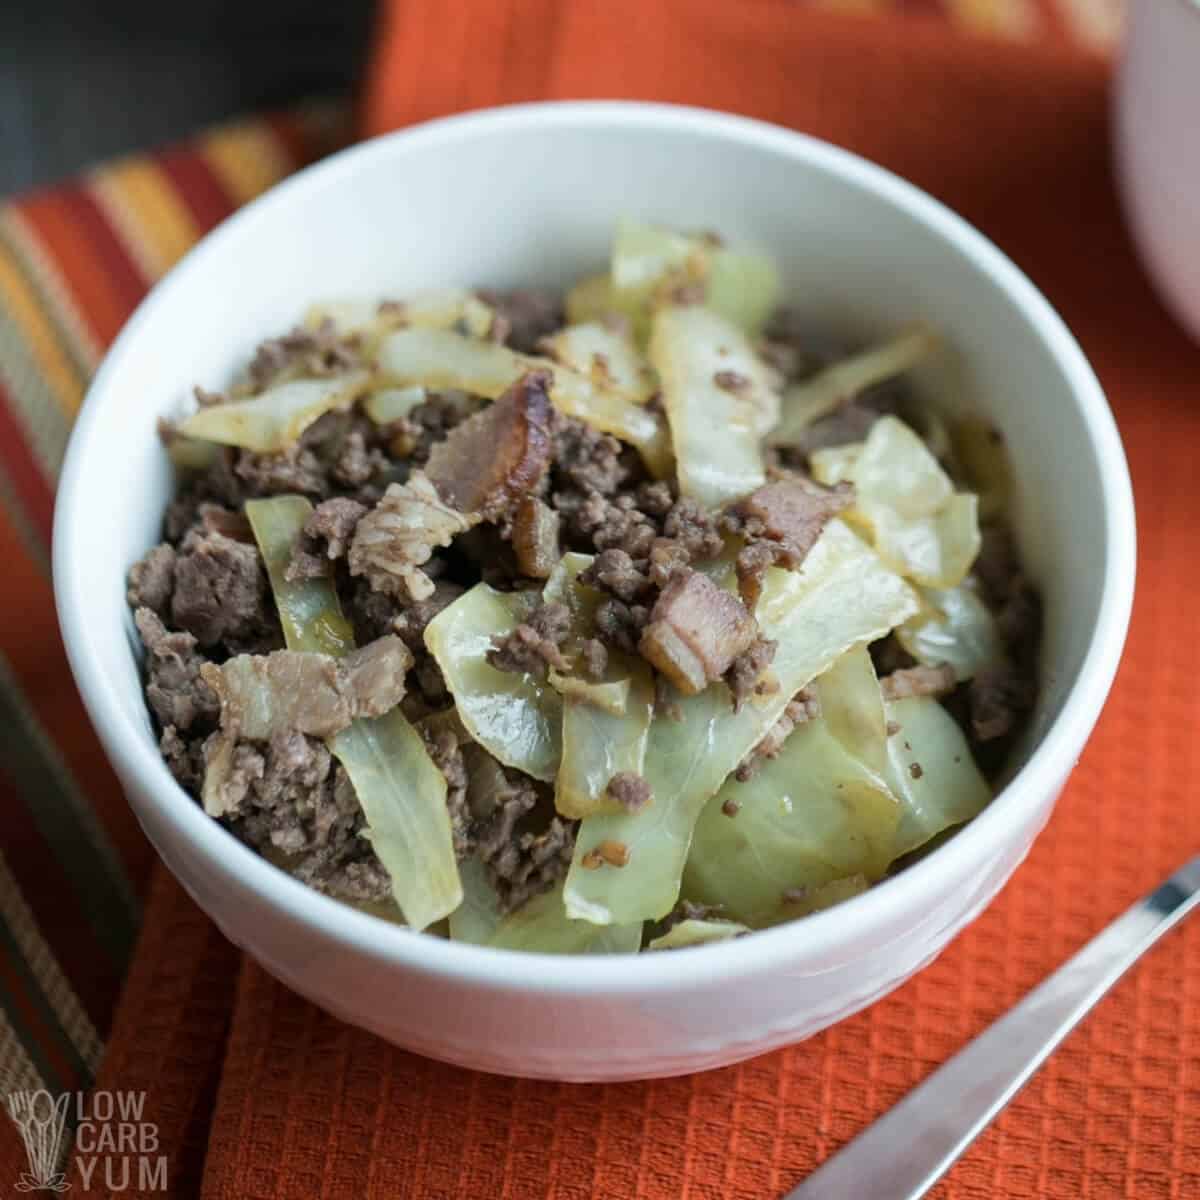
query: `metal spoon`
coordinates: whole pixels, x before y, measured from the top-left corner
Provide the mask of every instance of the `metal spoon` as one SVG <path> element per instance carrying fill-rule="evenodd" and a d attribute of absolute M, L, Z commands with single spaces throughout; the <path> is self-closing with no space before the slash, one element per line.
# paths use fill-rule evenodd
<path fill-rule="evenodd" d="M 884 1115 L 782 1199 L 793 1200 L 919 1200 L 1007 1104 L 1077 1024 L 1150 947 L 1200 903 L 1200 859 L 1191 860 L 1097 935 L 1066 963 Z"/>

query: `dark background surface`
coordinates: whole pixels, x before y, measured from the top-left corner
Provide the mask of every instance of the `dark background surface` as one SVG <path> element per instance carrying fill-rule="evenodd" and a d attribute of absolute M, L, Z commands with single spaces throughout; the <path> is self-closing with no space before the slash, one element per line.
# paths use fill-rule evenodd
<path fill-rule="evenodd" d="M 113 155 L 169 142 L 221 119 L 315 95 L 349 92 L 359 74 L 369 31 L 371 0 L 48 0 L 0 0 L 0 196 L 56 180 Z"/>

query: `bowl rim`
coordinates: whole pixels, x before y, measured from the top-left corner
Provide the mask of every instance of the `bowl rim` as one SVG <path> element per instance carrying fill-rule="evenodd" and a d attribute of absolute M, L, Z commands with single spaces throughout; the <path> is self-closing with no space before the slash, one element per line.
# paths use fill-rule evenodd
<path fill-rule="evenodd" d="M 1074 337 L 1041 292 L 993 243 L 944 204 L 886 169 L 820 139 L 762 121 L 703 108 L 631 101 L 551 101 L 498 107 L 436 119 L 360 143 L 298 172 L 236 212 L 199 241 L 147 295 L 119 333 L 88 389 L 64 459 L 55 507 L 52 562 L 57 609 L 71 668 L 91 719 L 123 783 L 142 792 L 161 820 L 209 870 L 254 893 L 260 901 L 344 947 L 386 964 L 484 988 L 539 991 L 558 994 L 630 995 L 667 991 L 770 970 L 774 965 L 826 954 L 844 942 L 849 927 L 862 939 L 886 926 L 888 914 L 916 909 L 934 871 L 964 878 L 1004 841 L 1004 831 L 1032 821 L 1046 797 L 1061 787 L 1099 716 L 1120 659 L 1132 607 L 1136 541 L 1132 490 L 1123 447 L 1101 386 Z M 209 817 L 175 782 L 162 759 L 117 699 L 117 688 L 91 656 L 86 584 L 73 549 L 87 504 L 79 483 L 92 434 L 111 405 L 126 362 L 140 354 L 140 331 L 160 305 L 187 287 L 200 262 L 248 226 L 267 220 L 298 192 L 335 183 L 371 160 L 520 130 L 563 127 L 579 130 L 622 128 L 698 135 L 757 148 L 838 177 L 898 208 L 948 242 L 1026 317 L 1062 371 L 1081 412 L 1099 470 L 1103 501 L 1105 572 L 1097 618 L 1082 667 L 1056 717 L 1024 765 L 981 814 L 925 859 L 835 908 L 740 939 L 705 946 L 688 953 L 642 954 L 632 970 L 626 956 L 566 956 L 498 950 L 419 935 L 316 892 L 255 854 Z"/>

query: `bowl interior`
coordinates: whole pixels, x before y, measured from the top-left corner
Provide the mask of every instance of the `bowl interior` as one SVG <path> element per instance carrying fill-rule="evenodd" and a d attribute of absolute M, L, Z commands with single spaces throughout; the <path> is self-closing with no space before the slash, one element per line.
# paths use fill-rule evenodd
<path fill-rule="evenodd" d="M 946 409 L 986 412 L 1008 440 L 1018 478 L 1017 523 L 1025 559 L 1046 600 L 1043 694 L 1019 762 L 1059 714 L 1088 654 L 1104 594 L 1110 512 L 1101 471 L 1125 471 L 1114 433 L 1096 449 L 1096 406 L 1085 416 L 1078 391 L 1096 386 L 1069 336 L 1021 276 L 955 218 L 899 181 L 827 146 L 749 122 L 651 107 L 573 105 L 504 111 L 431 126 L 352 151 L 284 185 L 208 238 L 153 295 L 124 333 L 89 395 L 73 445 L 56 533 L 56 567 L 67 636 L 90 703 L 112 709 L 106 719 L 152 747 L 124 594 L 126 568 L 157 539 L 173 477 L 155 432 L 156 418 L 185 412 L 193 384 L 219 389 L 246 362 L 256 343 L 298 321 L 308 303 L 322 298 L 396 296 L 431 285 L 565 284 L 605 263 L 615 217 L 627 214 L 683 227 L 718 228 L 731 242 L 756 244 L 776 256 L 790 301 L 818 330 L 865 340 L 920 318 L 943 330 L 956 355 L 916 381 L 921 392 Z M 190 804 L 162 769 L 155 786 L 166 804 Z"/>

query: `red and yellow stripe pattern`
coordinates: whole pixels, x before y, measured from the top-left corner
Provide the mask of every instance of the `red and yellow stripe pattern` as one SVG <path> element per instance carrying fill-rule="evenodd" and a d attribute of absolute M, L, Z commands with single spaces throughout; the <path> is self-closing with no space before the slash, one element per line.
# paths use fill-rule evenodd
<path fill-rule="evenodd" d="M 209 229 L 276 181 L 344 141 L 346 112 L 326 105 L 218 127 L 183 146 L 108 164 L 71 183 L 14 200 L 0 208 L 0 560 L 6 564 L 6 600 L 0 604 L 0 1033 L 0 1091 L 45 1086 L 53 1092 L 86 1089 L 92 1081 L 135 937 L 152 856 L 122 797 L 69 678 L 54 613 L 48 557 L 55 482 L 71 425 L 100 356 L 148 289 Z"/>

